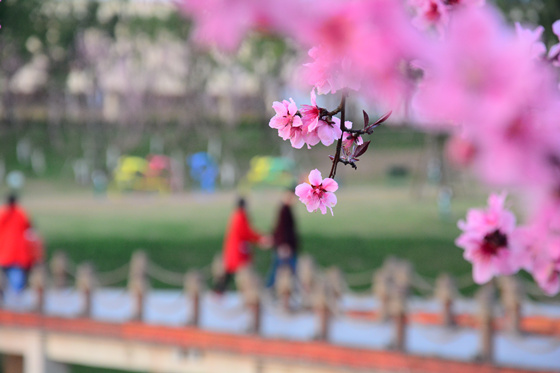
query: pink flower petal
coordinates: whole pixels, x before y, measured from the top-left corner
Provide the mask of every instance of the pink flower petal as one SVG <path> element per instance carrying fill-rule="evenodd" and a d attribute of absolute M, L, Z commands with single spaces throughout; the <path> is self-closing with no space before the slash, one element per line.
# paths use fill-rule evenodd
<path fill-rule="evenodd" d="M 326 178 L 322 181 L 322 185 L 324 189 L 328 192 L 334 192 L 338 189 L 338 185 L 336 181 L 331 178 Z"/>
<path fill-rule="evenodd" d="M 297 106 L 292 98 L 290 98 L 290 101 L 288 105 L 288 113 L 293 116 L 294 115 L 298 112 Z"/>
<path fill-rule="evenodd" d="M 321 185 L 322 181 L 322 177 L 320 171 L 317 169 L 315 169 L 311 171 L 308 178 L 311 185 L 316 186 L 317 186 Z"/>
<path fill-rule="evenodd" d="M 560 20 L 558 20 L 554 22 L 552 26 L 552 29 L 555 35 L 556 34 L 560 39 Z"/>
<path fill-rule="evenodd" d="M 318 127 L 317 132 L 319 137 L 324 146 L 329 146 L 333 144 L 336 138 L 335 133 L 334 135 L 333 130 L 328 124 Z"/>
<path fill-rule="evenodd" d="M 296 135 L 291 137 L 290 140 L 292 147 L 296 148 L 297 149 L 301 149 L 305 143 L 304 137 L 300 134 L 298 134 Z"/>
<path fill-rule="evenodd" d="M 276 101 L 274 102 L 273 103 L 272 108 L 275 110 L 276 114 L 280 116 L 284 116 L 287 115 L 287 108 L 283 103 Z"/>
<path fill-rule="evenodd" d="M 312 106 L 317 106 L 316 103 L 316 96 L 315 89 L 314 87 L 311 91 L 310 96 Z"/>
<path fill-rule="evenodd" d="M 301 183 L 303 184 L 299 184 L 295 189 L 295 192 L 296 196 L 301 197 L 299 198 L 307 199 L 309 195 L 312 191 L 313 190 L 311 186 L 307 183 Z"/>
<path fill-rule="evenodd" d="M 326 193 L 326 194 L 323 199 L 325 205 L 329 207 L 333 207 L 335 206 L 337 202 L 337 198 L 335 194 L 333 193 Z"/>
<path fill-rule="evenodd" d="M 483 284 L 487 282 L 491 279 L 494 274 L 493 268 L 492 268 L 490 260 L 484 259 L 485 260 L 480 260 L 473 264 L 473 279 L 475 283 L 479 284 Z"/>
<path fill-rule="evenodd" d="M 294 116 L 293 118 L 292 127 L 301 127 L 303 124 L 302 119 L 298 116 Z"/>

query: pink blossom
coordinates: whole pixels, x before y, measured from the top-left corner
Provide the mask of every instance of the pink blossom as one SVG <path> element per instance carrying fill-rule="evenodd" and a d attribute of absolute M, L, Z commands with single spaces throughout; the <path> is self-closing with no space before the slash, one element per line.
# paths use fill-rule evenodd
<path fill-rule="evenodd" d="M 302 120 L 304 125 L 308 131 L 312 131 L 316 129 L 319 123 L 321 110 L 316 103 L 316 99 L 315 88 L 313 88 L 310 95 L 311 97 L 311 105 L 302 105 L 300 112 L 301 112 L 302 116 Z"/>
<path fill-rule="evenodd" d="M 544 31 L 544 27 L 539 26 L 533 30 L 527 29 L 522 26 L 518 22 L 515 25 L 517 35 L 520 41 L 525 45 L 528 52 L 533 59 L 541 59 L 546 53 L 546 47 L 541 40 L 542 34 Z"/>
<path fill-rule="evenodd" d="M 482 126 L 494 125 L 510 118 L 527 99 L 527 92 L 534 84 L 536 78 L 535 65 L 524 44 L 510 32 L 504 22 L 492 8 L 466 7 L 455 13 L 444 38 L 427 58 L 426 65 L 425 78 L 415 98 L 414 106 L 421 118 L 433 123 L 471 126 L 475 124 Z"/>
<path fill-rule="evenodd" d="M 432 27 L 434 27 L 440 31 L 448 22 L 448 10 L 443 1 L 441 0 L 413 0 L 409 3 L 416 9 L 416 16 L 413 20 L 413 24 L 420 29 L 426 29 Z"/>
<path fill-rule="evenodd" d="M 543 83 L 539 85 L 536 80 L 531 90 L 527 90 L 527 96 L 524 103 L 519 105 L 508 117 L 504 116 L 503 120 L 492 123 L 472 123 L 468 126 L 464 126 L 465 137 L 476 151 L 472 154 L 471 163 L 472 167 L 485 182 L 497 185 L 519 185 L 527 187 L 542 186 L 556 184 L 558 179 L 560 156 L 560 133 L 557 123 L 557 119 L 560 115 L 560 99 L 551 79 L 546 79 L 547 74 L 542 74 Z"/>
<path fill-rule="evenodd" d="M 476 154 L 476 149 L 474 145 L 468 140 L 464 136 L 458 135 L 453 135 L 447 142 L 445 148 L 445 153 L 449 161 L 454 165 L 461 167 L 465 167 L 471 164 Z"/>
<path fill-rule="evenodd" d="M 556 192 L 541 196 L 533 196 L 532 205 L 539 206 L 530 218 L 530 224 L 517 230 L 521 232 L 521 241 L 526 250 L 526 257 L 523 261 L 524 263 L 523 268 L 532 274 L 535 280 L 545 293 L 552 295 L 558 293 L 560 288 L 560 200 Z"/>
<path fill-rule="evenodd" d="M 318 209 L 320 210 L 322 214 L 326 214 L 327 208 L 329 208 L 333 216 L 332 206 L 333 207 L 337 204 L 337 199 L 334 193 L 338 188 L 337 182 L 330 178 L 323 179 L 319 170 L 315 169 L 310 172 L 308 179 L 310 183 L 303 183 L 297 186 L 294 193 L 299 197 L 300 201 L 306 205 L 308 211 L 312 212 Z"/>
<path fill-rule="evenodd" d="M 397 106 L 408 96 L 412 87 L 407 70 L 403 68 L 410 61 L 418 58 L 425 53 L 429 53 L 426 39 L 411 24 L 402 2 L 391 0 L 367 0 L 369 1 L 333 2 L 328 2 L 330 11 L 320 11 L 312 15 L 312 22 L 307 22 L 303 34 L 294 36 L 303 43 L 315 46 L 309 52 L 312 61 L 305 65 L 304 75 L 309 84 L 316 87 L 318 93 L 333 93 L 343 88 L 348 88 L 359 91 L 364 95 L 377 101 L 383 106 Z"/>
<path fill-rule="evenodd" d="M 552 46 L 551 46 L 549 50 L 548 57 L 552 62 L 555 66 L 560 66 L 560 43 L 558 43 Z M 560 39 L 560 20 L 558 20 L 553 23 L 553 31 L 556 36 Z"/>
<path fill-rule="evenodd" d="M 192 16 L 195 20 L 193 34 L 194 39 L 201 44 L 209 45 L 213 45 L 225 50 L 231 51 L 238 47 L 241 41 L 244 37 L 252 28 L 263 27 L 270 22 L 268 19 L 271 5 L 269 0 L 251 1 L 253 0 L 181 0 L 180 5 L 183 11 Z"/>
<path fill-rule="evenodd" d="M 321 140 L 319 137 L 318 132 L 318 128 L 314 128 L 316 129 L 312 131 L 306 131 L 304 134 L 304 138 L 305 142 L 307 145 L 308 149 L 310 149 L 312 145 L 313 146 L 317 145 Z"/>
<path fill-rule="evenodd" d="M 340 139 L 342 135 L 342 131 L 340 125 L 340 119 L 334 116 L 331 121 L 320 121 L 317 130 L 317 134 L 320 140 L 325 146 L 329 146 L 334 143 L 335 140 Z"/>
<path fill-rule="evenodd" d="M 540 257 L 535 260 L 533 272 L 533 276 L 536 281 L 543 291 L 549 295 L 554 295 L 558 293 L 560 289 L 560 258 L 553 259 L 545 257 Z"/>
<path fill-rule="evenodd" d="M 278 129 L 279 136 L 284 140 L 290 139 L 292 146 L 299 149 L 304 145 L 306 132 L 303 126 L 303 123 L 300 116 L 297 115 L 298 110 L 294 100 L 290 97 L 290 101 L 284 100 L 281 102 L 275 101 L 272 106 L 276 113 L 276 115 L 270 119 L 269 126 L 272 128 Z"/>
<path fill-rule="evenodd" d="M 535 280 L 545 293 L 552 295 L 557 294 L 560 290 L 560 235 L 551 232 L 543 239 L 541 236 L 541 244 L 534 258 L 532 265 L 532 273 Z"/>
<path fill-rule="evenodd" d="M 361 145 L 363 144 L 363 140 L 361 136 L 357 134 L 353 134 L 348 132 L 344 132 L 343 137 L 343 145 L 342 143 L 343 150 L 346 155 L 350 155 L 352 152 L 352 148 L 356 145 Z M 352 122 L 350 121 L 345 121 L 345 128 L 348 129 L 352 129 Z"/>
<path fill-rule="evenodd" d="M 481 6 L 485 4 L 485 0 L 444 0 L 445 4 L 451 7 L 462 6 Z"/>
<path fill-rule="evenodd" d="M 475 282 L 481 284 L 487 282 L 495 275 L 509 275 L 519 270 L 521 266 L 520 259 L 523 250 L 515 239 L 515 217 L 512 212 L 504 208 L 506 194 L 499 195 L 493 194 L 488 198 L 488 209 L 469 209 L 466 221 L 459 221 L 458 226 L 463 232 L 455 241 L 456 245 L 464 249 L 464 258 L 473 264 L 473 278 Z"/>
<path fill-rule="evenodd" d="M 352 71 L 351 64 L 347 58 L 341 59 L 338 54 L 332 54 L 323 47 L 314 47 L 309 50 L 308 54 L 313 60 L 303 65 L 304 70 L 299 73 L 304 75 L 306 82 L 315 88 L 319 94 L 332 94 L 343 88 L 350 88 L 355 90 L 359 90 L 359 84 L 354 77 L 354 72 Z"/>

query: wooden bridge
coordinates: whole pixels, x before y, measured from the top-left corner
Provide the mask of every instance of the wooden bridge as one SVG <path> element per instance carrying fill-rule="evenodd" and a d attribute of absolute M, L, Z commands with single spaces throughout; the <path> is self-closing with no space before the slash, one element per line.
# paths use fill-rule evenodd
<path fill-rule="evenodd" d="M 388 261 L 373 277 L 372 293 L 352 293 L 344 284 L 342 272 L 336 270 L 314 271 L 310 258 L 301 258 L 297 286 L 288 273 L 280 273 L 275 292 L 262 290 L 253 271 L 242 272 L 237 279 L 238 291 L 218 296 L 203 289 L 203 276 L 195 271 L 184 276 L 161 269 L 141 253 L 136 253 L 129 266 L 95 277 L 91 266 L 83 265 L 73 270 L 61 253 L 54 256 L 48 272 L 44 266 L 36 269 L 30 280 L 30 288 L 19 294 L 5 292 L 0 313 L 0 353 L 4 355 L 3 372 L 48 373 L 66 372 L 69 364 L 151 372 L 242 372 L 252 373 L 295 372 L 332 373 L 345 371 L 390 372 L 462 372 L 485 373 L 560 372 L 560 303 L 533 302 L 523 295 L 518 280 L 509 277 L 500 281 L 501 302 L 494 302 L 494 288 L 482 287 L 474 299 L 460 297 L 449 276 L 443 276 L 433 284 L 414 273 L 408 264 L 398 261 Z M 147 289 L 149 277 L 183 282 L 183 289 Z M 412 286 L 423 287 L 434 286 L 435 297 L 413 297 L 408 289 Z M 122 282 L 128 276 L 128 287 L 108 287 L 108 280 Z M 67 283 L 67 273 L 75 274 L 74 287 Z"/>

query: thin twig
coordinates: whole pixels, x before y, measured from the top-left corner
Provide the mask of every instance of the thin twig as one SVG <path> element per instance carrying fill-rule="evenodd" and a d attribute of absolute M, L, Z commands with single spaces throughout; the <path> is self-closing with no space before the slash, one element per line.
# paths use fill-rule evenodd
<path fill-rule="evenodd" d="M 346 131 L 345 120 L 345 111 L 346 93 L 342 94 L 341 102 L 339 106 L 341 115 L 341 127 L 342 131 L 340 139 L 337 142 L 337 147 L 335 157 L 334 157 L 330 173 L 329 174 L 329 178 L 334 178 L 336 174 L 337 165 L 340 160 L 340 157 L 343 139 L 344 133 Z"/>

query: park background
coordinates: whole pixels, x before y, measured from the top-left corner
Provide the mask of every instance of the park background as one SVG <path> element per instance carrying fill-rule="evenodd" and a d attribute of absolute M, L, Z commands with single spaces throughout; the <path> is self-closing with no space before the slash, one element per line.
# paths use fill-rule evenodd
<path fill-rule="evenodd" d="M 298 180 L 314 167 L 326 172 L 333 149 L 295 150 L 268 127 L 272 101 L 293 96 L 298 103 L 308 101 L 306 92 L 291 86 L 293 70 L 298 61 L 291 44 L 266 36 L 251 36 L 234 55 L 199 49 L 189 39 L 189 24 L 169 1 L 103 1 L 5 0 L 0 3 L 0 175 L 2 196 L 9 192 L 7 176 L 17 170 L 26 177 L 19 194 L 45 244 L 47 261 L 57 249 L 65 251 L 73 263 L 91 261 L 99 271 L 111 270 L 128 262 L 134 250 L 143 249 L 156 264 L 175 272 L 208 267 L 221 248 L 227 221 L 240 192 L 247 197 L 250 217 L 258 231 L 271 232 L 284 187 L 246 181 L 253 156 L 283 157 L 294 162 L 293 172 Z M 442 136 L 415 132 L 397 119 L 375 131 L 369 152 L 360 160 L 357 171 L 345 167 L 337 177 L 341 187 L 333 217 L 307 213 L 304 204 L 296 204 L 295 212 L 304 252 L 312 255 L 321 266 L 337 265 L 347 274 L 371 273 L 389 256 L 409 259 L 421 275 L 431 279 L 445 271 L 459 277 L 470 274 L 471 268 L 453 242 L 459 232 L 456 223 L 470 207 L 484 205 L 488 191 L 467 174 L 446 162 Z M 174 191 L 118 191 L 111 176 L 120 155 L 145 157 L 150 154 L 163 154 L 180 164 L 179 187 Z M 496 1 L 510 20 L 545 25 L 545 39 L 551 42 L 550 24 L 560 17 L 560 5 L 555 1 Z M 203 190 L 190 173 L 186 158 L 201 151 L 213 155 L 219 168 L 215 191 Z M 254 258 L 258 273 L 266 274 L 272 254 L 258 251 Z M 358 123 L 362 106 L 369 108 L 368 103 L 354 101 L 350 119 Z M 75 372 L 104 371 L 77 366 Z M 96 185 L 94 175 L 105 177 L 107 182 Z M 357 280 L 353 290 L 367 291 Z M 170 286 L 153 281 L 154 288 Z M 471 295 L 475 286 L 463 290 Z"/>

